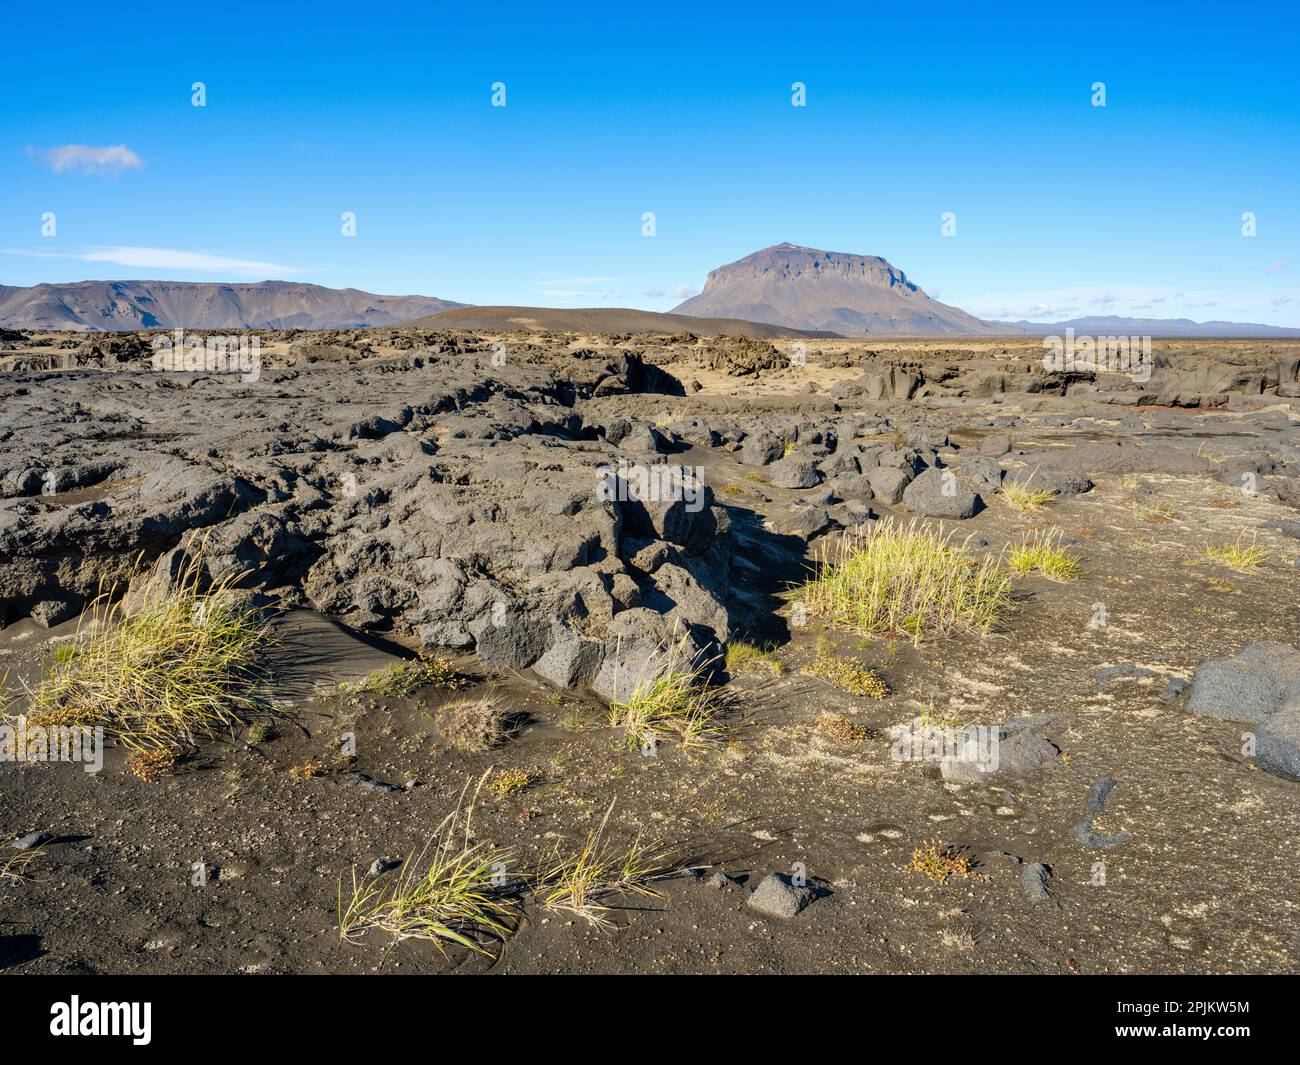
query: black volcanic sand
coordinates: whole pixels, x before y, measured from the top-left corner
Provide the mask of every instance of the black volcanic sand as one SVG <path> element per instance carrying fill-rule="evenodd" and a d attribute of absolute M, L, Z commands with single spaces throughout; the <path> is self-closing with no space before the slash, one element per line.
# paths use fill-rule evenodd
<path fill-rule="evenodd" d="M 275 338 L 260 381 L 140 370 L 140 349 L 67 348 L 83 368 L 43 372 L 44 337 L 26 335 L 0 377 L 0 663 L 16 711 L 97 587 L 171 552 L 189 531 L 208 530 L 213 570 L 242 573 L 249 600 L 277 613 L 276 700 L 286 714 L 268 740 L 214 739 L 155 784 L 135 778 L 115 748 L 98 775 L 69 764 L 0 764 L 0 837 L 52 832 L 26 882 L 0 881 L 0 970 L 18 973 L 377 972 L 1293 972 L 1300 963 L 1300 909 L 1294 889 L 1300 784 L 1259 768 L 1241 751 L 1248 724 L 1195 715 L 1162 691 L 1206 660 L 1263 639 L 1298 644 L 1300 415 L 1285 372 L 1300 345 L 1179 342 L 1173 362 L 1204 361 L 1185 390 L 1164 371 L 1156 392 L 1121 381 L 1061 380 L 1036 371 L 1034 342 L 813 343 L 806 366 L 787 366 L 788 343 L 549 335 L 507 339 L 504 365 L 492 365 L 494 335 L 370 333 Z M 825 472 L 840 455 L 913 447 L 919 464 L 969 471 L 980 449 L 1009 436 L 1001 470 L 1093 482 L 1024 517 L 989 492 L 969 520 L 924 519 L 1000 549 L 1041 528 L 1060 532 L 1083 563 L 1074 583 L 1015 577 L 1016 610 L 998 632 L 922 642 L 862 638 L 813 618 L 800 627 L 779 592 L 857 522 L 847 490 L 773 488 L 771 466 L 744 463 L 743 438 L 770 430 Z M 522 794 L 479 796 L 474 837 L 514 850 L 519 868 L 582 842 L 613 801 L 609 839 L 656 838 L 680 872 L 659 885 L 664 898 L 617 901 L 612 932 L 525 898 L 518 930 L 492 958 L 369 933 L 359 946 L 339 942 L 336 911 L 341 878 L 420 851 L 467 783 L 494 766 L 532 775 Z M 700 648 L 716 651 L 727 627 L 777 641 L 778 676 L 761 662 L 729 679 L 741 713 L 726 741 L 689 751 L 667 741 L 646 758 L 608 726 L 597 676 L 563 689 L 517 661 L 582 634 L 609 662 L 620 617 L 672 616 L 695 626 Z M 424 647 L 443 650 L 480 690 L 506 698 L 521 727 L 501 748 L 475 755 L 452 749 L 433 720 L 450 693 L 428 687 L 401 699 L 339 688 Z M 887 728 L 921 714 L 1031 731 L 1060 750 L 1037 770 L 972 783 L 945 780 L 933 764 L 893 761 Z M 629 559 L 665 529 L 596 499 L 595 467 L 622 458 L 698 466 L 712 494 L 708 525 L 667 533 L 669 561 L 645 570 Z M 745 904 L 749 887 L 802 865 L 819 895 L 792 920 L 766 916 Z M 805 672 L 819 650 L 874 665 L 892 688 L 883 701 L 855 697 Z M 909 870 L 914 849 L 930 839 L 971 857 L 976 874 L 941 885 Z M 1205 548 L 1244 536 L 1270 553 L 1258 570 L 1241 574 L 1204 558 Z M 869 398 L 883 364 L 921 366 L 920 395 Z M 1105 850 L 1075 834 L 1100 779 L 1116 782 L 1091 830 L 1123 841 Z M 518 639 L 503 647 L 479 621 L 504 598 Z M 861 738 L 841 744 L 813 724 L 829 711 L 863 726 Z M 966 396 L 942 382 L 987 375 L 992 365 L 1010 387 Z M 1048 898 L 1033 902 L 1023 880 L 1030 862 L 1048 867 Z M 808 541 L 800 533 L 815 507 L 828 518 Z M 299 780 L 291 768 L 324 761 L 326 774 Z M 719 890 L 707 881 L 720 868 L 741 882 Z M 869 499 L 877 517 L 914 515 Z M 355 758 L 339 756 L 343 734 L 355 734 Z"/>

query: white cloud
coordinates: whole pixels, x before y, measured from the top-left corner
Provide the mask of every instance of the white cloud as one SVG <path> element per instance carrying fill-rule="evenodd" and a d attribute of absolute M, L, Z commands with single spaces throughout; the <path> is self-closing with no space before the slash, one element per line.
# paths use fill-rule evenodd
<path fill-rule="evenodd" d="M 1272 263 L 1266 268 L 1265 272 L 1269 274 L 1288 268 L 1289 262 L 1284 260 L 1280 260 Z"/>
<path fill-rule="evenodd" d="M 684 283 L 676 286 L 673 291 L 673 295 L 679 299 L 687 299 L 697 294 L 699 290 L 695 286 Z"/>
<path fill-rule="evenodd" d="M 41 150 L 29 148 L 27 152 L 36 156 L 55 173 L 74 172 L 115 176 L 127 169 L 138 169 L 144 166 L 143 160 L 124 144 L 101 147 L 77 144 L 69 144 Z"/>
<path fill-rule="evenodd" d="M 16 249 L 1 249 L 4 254 L 42 258 L 59 258 L 90 262 L 111 263 L 132 268 L 202 272 L 218 272 L 257 275 L 262 277 L 299 272 L 295 268 L 271 262 L 244 259 L 173 249 L 121 246 L 97 247 L 78 254 L 66 254 Z"/>

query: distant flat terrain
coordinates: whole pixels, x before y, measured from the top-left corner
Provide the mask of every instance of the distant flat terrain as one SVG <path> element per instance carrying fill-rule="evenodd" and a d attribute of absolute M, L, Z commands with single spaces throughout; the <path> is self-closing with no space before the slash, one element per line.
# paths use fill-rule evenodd
<path fill-rule="evenodd" d="M 626 308 L 592 308 L 570 309 L 515 306 L 465 306 L 442 312 L 404 323 L 405 326 L 473 330 L 516 330 L 591 333 L 654 333 L 740 336 L 755 339 L 808 338 L 834 338 L 837 333 L 809 331 L 730 318 L 699 317 Z"/>

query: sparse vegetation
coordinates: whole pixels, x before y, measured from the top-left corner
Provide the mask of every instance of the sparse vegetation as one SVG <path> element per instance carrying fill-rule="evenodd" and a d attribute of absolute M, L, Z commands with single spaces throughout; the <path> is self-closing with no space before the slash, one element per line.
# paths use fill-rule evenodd
<path fill-rule="evenodd" d="M 816 731 L 827 736 L 836 743 L 846 747 L 857 746 L 869 738 L 869 730 L 841 714 L 827 712 L 818 717 L 813 726 Z"/>
<path fill-rule="evenodd" d="M 732 482 L 723 486 L 721 490 L 723 495 L 732 496 L 743 494 L 745 491 L 745 487 L 738 483 Z"/>
<path fill-rule="evenodd" d="M 331 770 L 328 764 L 321 761 L 309 761 L 290 768 L 289 773 L 293 779 L 301 781 L 325 775 Z"/>
<path fill-rule="evenodd" d="M 742 672 L 761 667 L 778 676 L 784 672 L 783 664 L 776 655 L 772 646 L 755 644 L 739 640 L 728 641 L 725 663 L 728 673 Z"/>
<path fill-rule="evenodd" d="M 1024 483 L 1013 481 L 1004 481 L 998 489 L 997 493 L 1004 502 L 1018 513 L 1023 514 L 1033 513 L 1044 509 L 1054 497 L 1055 493 L 1049 490 L 1028 488 Z"/>
<path fill-rule="evenodd" d="M 1147 524 L 1162 524 L 1172 522 L 1178 515 L 1177 510 L 1167 503 L 1156 503 L 1147 509 L 1143 519 Z"/>
<path fill-rule="evenodd" d="M 692 668 L 685 668 L 671 662 L 659 675 L 642 680 L 627 700 L 611 702 L 609 712 L 610 724 L 625 730 L 629 746 L 639 746 L 648 740 L 675 734 L 684 746 L 695 745 L 718 736 L 725 731 L 724 717 L 727 709 L 725 696 L 704 681 L 708 663 Z"/>
<path fill-rule="evenodd" d="M 464 687 L 468 681 L 456 672 L 452 666 L 440 658 L 429 656 L 422 656 L 415 659 L 395 663 L 370 674 L 355 684 L 342 686 L 348 691 L 365 692 L 392 698 L 408 697 L 423 687 L 429 686 L 442 688 L 455 689 Z"/>
<path fill-rule="evenodd" d="M 532 783 L 532 776 L 528 772 L 512 769 L 506 769 L 498 772 L 488 783 L 488 788 L 499 796 L 504 797 L 522 792 Z"/>
<path fill-rule="evenodd" d="M 947 846 L 935 841 L 925 841 L 921 846 L 915 849 L 909 869 L 913 872 L 923 875 L 941 885 L 946 885 L 953 877 L 963 877 L 975 875 L 970 859 L 952 846 Z"/>
<path fill-rule="evenodd" d="M 436 720 L 440 733 L 454 747 L 465 752 L 481 752 L 498 746 L 505 741 L 510 732 L 510 713 L 504 700 L 499 695 L 489 693 L 476 697 L 458 699 L 443 705 L 436 713 Z"/>
<path fill-rule="evenodd" d="M 128 760 L 128 767 L 131 773 L 144 782 L 153 783 L 174 772 L 177 762 L 179 752 L 173 748 L 158 747 L 133 751 Z"/>
<path fill-rule="evenodd" d="M 504 940 L 511 932 L 517 905 L 509 890 L 513 879 L 507 871 L 513 856 L 509 851 L 474 841 L 471 832 L 474 804 L 487 776 L 483 775 L 467 807 L 464 789 L 456 808 L 439 825 L 422 853 L 407 859 L 397 874 L 384 879 L 352 874 L 351 894 L 346 900 L 340 879 L 338 906 L 340 939 L 354 944 L 371 928 L 388 932 L 400 940 L 415 938 L 430 941 L 442 951 L 448 941 L 489 956 L 482 940 Z"/>
<path fill-rule="evenodd" d="M 804 671 L 809 675 L 826 680 L 842 690 L 854 695 L 874 699 L 885 699 L 890 693 L 889 687 L 876 671 L 856 658 L 835 656 L 824 650 L 819 650 L 814 662 Z"/>
<path fill-rule="evenodd" d="M 1249 572 L 1255 570 L 1270 557 L 1269 551 L 1257 545 L 1253 535 L 1249 544 L 1243 543 L 1243 537 L 1239 536 L 1235 542 L 1230 544 L 1209 545 L 1205 548 L 1204 557 L 1208 560 L 1222 564 L 1237 572 Z"/>
<path fill-rule="evenodd" d="M 247 724 L 251 717 L 271 710 L 254 692 L 265 675 L 260 662 L 271 641 L 264 622 L 253 613 L 233 604 L 228 588 L 222 583 L 203 589 L 203 567 L 197 554 L 188 564 L 180 579 L 139 612 L 129 613 L 107 593 L 100 596 L 89 610 L 90 624 L 78 632 L 77 642 L 60 648 L 50 669 L 31 694 L 30 724 L 99 726 L 135 750 L 188 748 L 220 732 Z"/>
<path fill-rule="evenodd" d="M 933 531 L 914 520 L 907 526 L 889 519 L 856 536 L 843 538 L 833 559 L 824 556 L 819 571 L 796 592 L 811 612 L 869 635 L 906 634 L 917 644 L 926 635 L 947 635 L 957 631 L 988 632 L 1010 609 L 1010 581 L 994 558 L 976 559 L 966 548 L 952 544 L 950 535 Z"/>
<path fill-rule="evenodd" d="M 589 835 L 583 847 L 574 854 L 562 855 L 559 849 L 539 868 L 535 880 L 540 901 L 546 909 L 572 914 L 600 928 L 611 928 L 613 924 L 609 917 L 611 909 L 606 903 L 612 897 L 631 894 L 649 898 L 662 898 L 661 894 L 649 886 L 653 881 L 670 875 L 671 871 L 653 846 L 645 844 L 639 836 L 626 848 L 616 848 L 603 837 L 613 806 L 612 802 L 600 823 Z"/>
<path fill-rule="evenodd" d="M 6 882 L 22 883 L 34 879 L 28 868 L 44 853 L 39 847 L 23 851 L 19 851 L 9 856 L 0 857 L 0 882 Z"/>
<path fill-rule="evenodd" d="M 1041 531 L 1009 549 L 1008 564 L 1012 570 L 1022 576 L 1034 571 L 1052 582 L 1063 583 L 1076 579 L 1081 574 L 1081 566 L 1077 557 L 1060 546 L 1058 538 L 1054 533 Z"/>

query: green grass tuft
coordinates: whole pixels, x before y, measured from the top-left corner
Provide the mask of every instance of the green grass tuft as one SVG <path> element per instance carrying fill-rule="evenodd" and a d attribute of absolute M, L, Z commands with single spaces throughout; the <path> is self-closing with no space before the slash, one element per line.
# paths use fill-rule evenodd
<path fill-rule="evenodd" d="M 1082 571 L 1078 558 L 1060 546 L 1055 533 L 1040 531 L 1009 550 L 1008 563 L 1012 570 L 1022 576 L 1035 571 L 1052 582 L 1063 583 L 1076 579 Z"/>
<path fill-rule="evenodd" d="M 1243 543 L 1244 534 L 1231 544 L 1210 545 L 1205 548 L 1204 557 L 1208 560 L 1223 564 L 1237 572 L 1249 572 L 1255 570 L 1270 557 L 1270 553 L 1265 549 L 1257 546 L 1253 535 L 1250 544 Z"/>
<path fill-rule="evenodd" d="M 823 556 L 820 570 L 796 592 L 810 612 L 868 635 L 904 634 L 917 643 L 926 635 L 947 635 L 960 631 L 987 632 L 1006 616 L 1010 608 L 1010 580 L 993 558 L 978 559 L 962 546 L 953 544 L 950 534 L 937 533 L 914 520 L 908 525 L 885 519 L 863 533 L 842 538 L 833 557 Z"/>
<path fill-rule="evenodd" d="M 105 593 L 91 606 L 89 631 L 80 631 L 72 648 L 60 648 L 51 667 L 31 694 L 29 724 L 99 726 L 136 751 L 187 748 L 222 731 L 247 725 L 252 717 L 272 709 L 254 695 L 255 688 L 266 677 L 262 658 L 272 642 L 264 621 L 251 612 L 232 606 L 224 583 L 201 591 L 202 564 L 196 555 L 175 585 L 158 594 L 150 606 L 129 615 Z"/>

